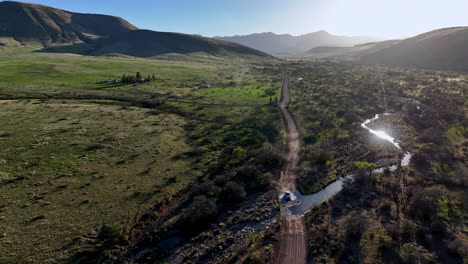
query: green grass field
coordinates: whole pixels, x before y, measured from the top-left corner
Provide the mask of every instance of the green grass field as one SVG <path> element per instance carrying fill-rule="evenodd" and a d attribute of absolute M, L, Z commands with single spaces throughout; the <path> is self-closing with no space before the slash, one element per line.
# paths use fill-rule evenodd
<path fill-rule="evenodd" d="M 219 87 L 199 89 L 195 93 L 195 95 L 206 97 L 216 98 L 220 98 L 235 101 L 237 100 L 242 101 L 249 101 L 254 102 L 269 103 L 270 98 L 279 98 L 279 89 L 274 90 L 268 85 L 264 85 L 259 83 L 255 84 L 249 84 L 249 85 L 233 87 L 229 87 L 217 88 Z"/>
<path fill-rule="evenodd" d="M 152 206 L 171 197 L 190 184 L 211 165 L 216 163 L 225 148 L 233 144 L 250 144 L 255 128 L 240 130 L 245 119 L 261 119 L 264 112 L 269 118 L 278 113 L 273 109 L 261 106 L 279 93 L 279 85 L 273 85 L 271 79 L 261 74 L 252 74 L 252 69 L 259 66 L 240 61 L 215 60 L 203 61 L 180 59 L 176 61 L 142 59 L 123 57 L 92 57 L 68 54 L 39 53 L 25 48 L 0 48 L 0 196 L 0 263 L 64 263 L 77 252 L 76 241 L 84 240 L 83 236 L 96 231 L 104 225 L 123 224 L 148 211 Z M 147 75 L 156 75 L 157 79 L 150 84 L 138 86 L 139 91 L 154 92 L 154 96 L 132 90 L 132 85 L 96 84 L 102 80 L 116 78 L 137 72 Z M 189 157 L 183 154 L 193 150 L 196 145 L 204 152 L 203 157 Z M 211 83 L 215 87 L 208 89 L 197 89 L 193 83 Z M 163 103 L 157 111 L 147 104 L 142 108 L 140 102 Z M 192 122 L 192 131 L 186 131 L 188 122 Z M 257 138 L 254 145 L 261 146 L 262 140 Z M 217 123 L 226 124 L 217 128 Z"/>
<path fill-rule="evenodd" d="M 230 100 L 268 102 L 266 90 L 274 88 L 270 80 L 265 78 L 259 79 L 249 73 L 249 68 L 256 67 L 241 61 L 228 61 L 220 60 L 209 63 L 199 62 L 195 60 L 177 61 L 147 59 L 128 57 L 96 57 L 66 54 L 42 53 L 27 49 L 9 48 L 0 52 L 0 88 L 4 91 L 27 88 L 43 88 L 47 90 L 51 88 L 68 91 L 73 88 L 78 89 L 125 91 L 131 90 L 132 85 L 126 84 L 98 84 L 99 81 L 119 78 L 124 75 L 134 74 L 139 71 L 144 77 L 155 74 L 157 81 L 139 87 L 140 90 L 165 93 L 170 93 L 181 96 L 197 96 L 223 98 Z M 209 91 L 202 89 L 196 90 L 191 87 L 195 83 L 212 83 L 215 89 Z M 228 89 L 221 89 L 229 85 Z"/>
<path fill-rule="evenodd" d="M 5 263 L 16 259 L 24 263 L 51 263 L 67 259 L 70 252 L 63 249 L 75 239 L 105 224 L 121 223 L 148 209 L 159 201 L 169 197 L 189 184 L 200 172 L 191 169 L 191 160 L 179 160 L 175 157 L 192 149 L 187 144 L 183 127 L 185 119 L 171 114 L 152 114 L 143 109 L 72 101 L 51 101 L 43 102 L 33 101 L 0 101 L 0 121 L 2 125 L 0 133 L 0 190 L 2 197 L 0 205 L 1 227 L 0 262 Z"/>

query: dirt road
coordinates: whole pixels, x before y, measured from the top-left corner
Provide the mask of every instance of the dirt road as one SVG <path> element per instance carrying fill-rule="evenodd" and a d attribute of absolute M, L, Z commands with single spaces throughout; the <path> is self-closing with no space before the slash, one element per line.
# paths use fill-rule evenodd
<path fill-rule="evenodd" d="M 278 188 L 281 198 L 286 191 L 293 193 L 296 189 L 296 172 L 299 159 L 300 144 L 298 128 L 293 115 L 287 108 L 290 102 L 289 83 L 289 76 L 285 74 L 281 95 L 281 100 L 279 106 L 287 134 L 287 144 L 288 148 L 286 158 L 286 163 L 278 183 Z M 281 264 L 302 264 L 306 263 L 306 254 L 307 256 L 305 224 L 302 216 L 292 215 L 285 206 L 282 210 L 283 214 L 279 246 L 279 251 L 276 259 L 276 263 Z"/>
<path fill-rule="evenodd" d="M 281 100 L 279 103 L 279 107 L 283 120 L 286 129 L 287 137 L 287 147 L 286 164 L 282 172 L 280 180 L 278 184 L 278 188 L 281 195 L 286 191 L 293 192 L 296 188 L 296 172 L 299 156 L 300 147 L 299 142 L 299 135 L 298 128 L 293 115 L 287 108 L 290 102 L 289 85 L 289 78 L 286 74 L 283 81 L 283 85 L 281 95 Z"/>

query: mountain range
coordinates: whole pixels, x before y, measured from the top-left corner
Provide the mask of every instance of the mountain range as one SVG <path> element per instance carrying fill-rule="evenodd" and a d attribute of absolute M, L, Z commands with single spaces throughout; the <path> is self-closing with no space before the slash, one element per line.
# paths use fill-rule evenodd
<path fill-rule="evenodd" d="M 151 58 L 169 54 L 196 55 L 206 55 L 227 58 L 240 58 L 258 61 L 265 60 L 278 60 L 270 54 L 295 58 L 349 60 L 369 64 L 380 64 L 393 66 L 458 71 L 468 71 L 468 27 L 458 27 L 439 29 L 406 39 L 378 41 L 368 37 L 342 37 L 332 35 L 325 31 L 321 31 L 299 36 L 285 34 L 263 33 L 241 36 L 208 38 L 197 35 L 153 31 L 140 29 L 123 19 L 115 16 L 76 13 L 41 5 L 10 1 L 2 1 L 0 5 L 0 46 L 28 46 L 43 52 L 52 52 L 73 53 L 87 55 L 122 55 Z"/>
<path fill-rule="evenodd" d="M 461 71 L 468 71 L 468 27 L 453 27 L 440 29 L 425 33 L 409 38 L 401 40 L 392 40 L 368 43 L 345 48 L 341 47 L 325 46 L 313 48 L 303 53 L 292 56 L 298 58 L 330 59 L 349 60 L 357 61 L 368 64 L 379 64 L 402 67 L 409 67 L 440 70 Z"/>
<path fill-rule="evenodd" d="M 21 45 L 42 47 L 44 52 L 58 52 L 75 53 L 87 55 L 103 55 L 116 54 L 140 57 L 153 57 L 168 54 L 188 54 L 201 53 L 221 57 L 235 57 L 265 59 L 275 59 L 274 57 L 257 50 L 234 43 L 193 35 L 145 30 L 141 30 L 122 18 L 105 15 L 76 13 L 41 5 L 11 1 L 2 1 L 0 5 L 0 45 Z"/>
<path fill-rule="evenodd" d="M 281 56 L 291 54 L 301 53 L 313 48 L 321 46 L 329 46 L 348 47 L 364 43 L 382 40 L 376 38 L 361 36 L 354 37 L 340 36 L 336 36 L 322 30 L 317 32 L 297 36 L 293 36 L 289 34 L 286 34 L 262 33 L 240 36 L 224 37 L 214 37 L 217 39 L 233 42 L 253 48 L 274 55 Z"/>

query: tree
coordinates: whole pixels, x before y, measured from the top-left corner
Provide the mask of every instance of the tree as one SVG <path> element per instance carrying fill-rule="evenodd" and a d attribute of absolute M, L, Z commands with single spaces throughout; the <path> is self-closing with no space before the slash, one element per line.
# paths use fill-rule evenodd
<path fill-rule="evenodd" d="M 141 73 L 139 72 L 137 72 L 136 75 L 136 79 L 141 79 L 142 77 Z"/>
<path fill-rule="evenodd" d="M 136 80 L 135 76 L 128 76 L 127 79 L 127 83 L 135 83 L 136 81 Z"/>
<path fill-rule="evenodd" d="M 156 79 L 155 75 L 153 74 L 151 78 L 152 81 L 155 81 Z"/>

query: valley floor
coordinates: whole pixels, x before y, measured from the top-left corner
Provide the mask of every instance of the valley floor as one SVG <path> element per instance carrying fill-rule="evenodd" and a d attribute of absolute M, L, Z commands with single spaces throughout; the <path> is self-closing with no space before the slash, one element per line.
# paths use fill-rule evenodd
<path fill-rule="evenodd" d="M 356 175 L 354 182 L 346 182 L 341 193 L 306 214 L 304 218 L 307 256 L 307 263 L 465 263 L 467 254 L 466 220 L 467 150 L 467 99 L 468 75 L 455 73 L 381 67 L 385 93 L 376 67 L 334 62 L 290 62 L 260 63 L 253 61 L 177 61 L 111 57 L 92 57 L 67 54 L 38 53 L 20 48 L 0 51 L 0 201 L 0 263 L 153 263 L 160 260 L 172 263 L 272 263 L 278 255 L 281 224 L 281 213 L 276 188 L 285 163 L 286 139 L 278 107 L 283 73 L 290 75 L 291 102 L 289 108 L 298 127 L 297 166 L 291 169 L 297 176 L 296 187 L 304 195 L 318 192 L 330 183 L 351 173 Z M 414 154 L 410 166 L 378 174 L 371 173 L 374 168 L 396 164 L 403 154 L 392 145 L 373 136 L 360 126 L 362 121 L 384 112 L 391 114 L 368 125 L 395 137 L 401 146 Z M 137 73 L 157 76 L 151 83 L 140 85 L 98 82 Z"/>

